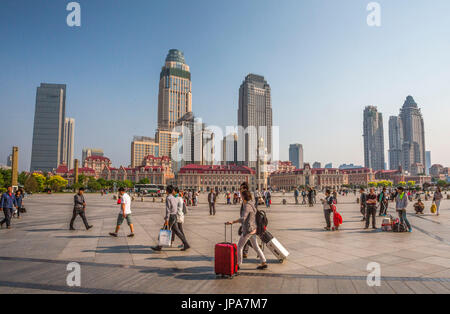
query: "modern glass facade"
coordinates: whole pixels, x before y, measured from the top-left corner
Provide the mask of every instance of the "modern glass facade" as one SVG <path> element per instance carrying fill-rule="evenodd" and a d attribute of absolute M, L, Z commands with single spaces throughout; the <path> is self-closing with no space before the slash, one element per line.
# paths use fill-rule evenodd
<path fill-rule="evenodd" d="M 370 168 L 374 170 L 384 170 L 385 168 L 384 135 L 382 114 L 377 111 L 377 107 L 373 106 L 367 106 L 364 111 L 363 129 L 364 145 L 364 151 L 365 167 Z"/>
<path fill-rule="evenodd" d="M 64 157 L 64 152 L 63 148 L 64 144 L 65 103 L 66 101 L 66 85 L 62 84 L 50 84 L 42 83 L 37 89 L 35 110 L 31 162 L 30 171 L 36 171 L 49 172 L 58 167 Z"/>

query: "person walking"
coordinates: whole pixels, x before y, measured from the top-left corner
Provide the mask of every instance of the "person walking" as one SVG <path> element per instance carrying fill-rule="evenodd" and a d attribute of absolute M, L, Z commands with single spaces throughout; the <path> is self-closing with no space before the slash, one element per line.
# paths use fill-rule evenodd
<path fill-rule="evenodd" d="M 6 222 L 7 229 L 11 229 L 11 216 L 12 218 L 14 208 L 18 209 L 17 208 L 17 205 L 15 197 L 12 191 L 12 186 L 8 186 L 6 191 L 2 196 L 0 202 L 0 212 L 2 209 L 5 217 L 0 223 L 0 225 L 3 229 L 3 226 Z"/>
<path fill-rule="evenodd" d="M 367 195 L 364 188 L 361 188 L 360 191 L 360 211 L 363 217 L 361 221 L 365 221 L 366 217 L 366 209 L 367 205 L 366 203 L 367 199 Z"/>
<path fill-rule="evenodd" d="M 440 187 L 438 187 L 434 194 L 433 199 L 434 204 L 436 205 L 436 210 L 437 208 L 436 215 L 439 216 L 440 214 L 440 207 L 441 201 L 443 198 L 443 196 Z"/>
<path fill-rule="evenodd" d="M 334 203 L 335 202 L 334 198 L 331 194 L 331 192 L 328 188 L 325 192 L 325 199 L 321 199 L 323 206 L 324 213 L 326 225 L 325 230 L 330 231 L 331 229 L 331 219 L 332 207 L 331 207 Z"/>
<path fill-rule="evenodd" d="M 23 205 L 23 193 L 21 189 L 18 189 L 16 193 L 15 194 L 16 203 L 17 207 L 17 218 L 20 219 L 21 209 L 22 211 Z"/>
<path fill-rule="evenodd" d="M 294 191 L 295 204 L 298 205 L 299 203 L 298 199 L 299 195 L 299 191 L 297 187 L 296 187 Z"/>
<path fill-rule="evenodd" d="M 169 230 L 175 233 L 175 235 L 183 242 L 183 247 L 180 251 L 187 251 L 190 247 L 185 237 L 184 233 L 179 230 L 177 222 L 178 205 L 179 203 L 174 196 L 175 192 L 174 186 L 170 185 L 166 187 L 166 213 L 164 219 L 164 226 L 167 226 Z M 158 245 L 159 246 L 150 247 L 155 251 L 161 251 L 162 247 Z"/>
<path fill-rule="evenodd" d="M 403 187 L 398 187 L 397 191 L 397 195 L 395 200 L 396 202 L 396 210 L 398 213 L 400 220 L 401 224 L 405 223 L 410 233 L 411 231 L 412 233 L 412 228 L 407 218 L 407 214 L 406 211 L 408 204 L 408 198 L 405 192 Z"/>
<path fill-rule="evenodd" d="M 270 208 L 271 204 L 271 193 L 269 189 L 270 188 L 268 188 L 265 193 L 265 202 L 266 208 Z"/>
<path fill-rule="evenodd" d="M 70 230 L 75 230 L 74 225 L 75 220 L 78 215 L 82 218 L 84 224 L 86 229 L 87 230 L 91 229 L 93 226 L 88 224 L 88 222 L 85 214 L 86 212 L 86 204 L 84 196 L 84 189 L 82 186 L 74 197 L 74 205 L 72 218 L 70 222 Z"/>
<path fill-rule="evenodd" d="M 259 190 L 257 187 L 254 193 L 254 197 L 255 201 L 254 206 L 255 204 L 255 208 L 258 208 L 260 195 Z"/>
<path fill-rule="evenodd" d="M 256 216 L 257 211 L 255 207 L 251 203 L 252 197 L 250 191 L 246 190 L 241 194 L 243 199 L 244 210 L 238 220 L 232 221 L 227 222 L 228 226 L 237 223 L 242 223 L 242 234 L 239 240 L 237 248 L 238 252 L 238 270 L 243 262 L 243 253 L 244 247 L 249 240 L 251 243 L 253 248 L 259 257 L 261 264 L 256 268 L 259 270 L 263 270 L 268 268 L 264 254 L 259 246 L 257 242 L 256 233 L 257 229 Z"/>
<path fill-rule="evenodd" d="M 332 194 L 335 201 L 337 204 L 338 199 L 338 197 L 337 199 L 338 194 L 335 188 L 333 191 L 333 194 Z"/>
<path fill-rule="evenodd" d="M 208 205 L 209 203 L 210 216 L 215 216 L 216 212 L 216 210 L 215 206 L 217 198 L 217 194 L 215 192 L 213 188 L 212 187 L 208 195 Z"/>
<path fill-rule="evenodd" d="M 134 237 L 134 227 L 132 222 L 131 199 L 131 198 L 128 193 L 126 193 L 124 188 L 122 186 L 119 190 L 120 200 L 121 198 L 120 206 L 120 210 L 118 215 L 116 227 L 115 232 L 108 234 L 114 237 L 117 237 L 118 235 L 119 230 L 125 219 L 126 219 L 131 233 L 127 236 L 130 237 Z"/>
<path fill-rule="evenodd" d="M 176 221 L 177 226 L 181 233 L 185 236 L 183 228 L 183 225 L 185 220 L 185 216 L 187 213 L 187 208 L 181 193 L 177 187 L 174 188 L 175 191 L 175 195 L 174 196 L 177 201 L 177 223 Z M 172 233 L 172 243 L 174 242 L 175 238 L 175 233 Z M 179 248 L 183 248 L 183 245 L 180 245 Z"/>
<path fill-rule="evenodd" d="M 374 188 L 371 188 L 369 194 L 367 195 L 366 202 L 366 220 L 365 229 L 368 229 L 370 224 L 371 216 L 372 218 L 372 228 L 376 230 L 376 218 L 377 200 L 377 196 Z"/>

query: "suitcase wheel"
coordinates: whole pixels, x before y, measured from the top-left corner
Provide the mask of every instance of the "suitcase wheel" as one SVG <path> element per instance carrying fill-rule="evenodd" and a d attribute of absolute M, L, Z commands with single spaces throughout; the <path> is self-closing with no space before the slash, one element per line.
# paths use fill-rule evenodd
<path fill-rule="evenodd" d="M 280 259 L 279 261 L 280 263 L 284 263 L 284 259 Z"/>

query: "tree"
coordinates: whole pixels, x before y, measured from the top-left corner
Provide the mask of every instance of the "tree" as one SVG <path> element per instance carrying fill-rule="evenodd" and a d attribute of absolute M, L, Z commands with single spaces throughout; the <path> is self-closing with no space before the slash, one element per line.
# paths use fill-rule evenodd
<path fill-rule="evenodd" d="M 27 173 L 25 172 L 21 172 L 18 177 L 18 180 L 19 184 L 20 184 L 24 186 L 27 179 L 29 177 Z"/>
<path fill-rule="evenodd" d="M 406 186 L 406 182 L 404 181 L 400 181 L 398 184 L 398 186 L 405 187 Z"/>
<path fill-rule="evenodd" d="M 369 182 L 368 186 L 369 184 L 369 187 L 374 188 L 378 186 L 378 183 L 376 182 Z"/>
<path fill-rule="evenodd" d="M 60 176 L 56 175 L 51 177 L 47 180 L 47 185 L 54 191 L 59 191 L 63 188 L 67 186 L 68 183 L 69 182 Z"/>
<path fill-rule="evenodd" d="M 0 172 L 0 188 L 2 188 L 3 187 L 5 183 L 3 175 L 4 174 Z"/>
<path fill-rule="evenodd" d="M 97 180 L 93 179 L 94 180 L 89 180 L 88 185 L 88 189 L 92 191 L 97 191 L 101 189 L 102 187 L 102 186 Z"/>
<path fill-rule="evenodd" d="M 144 178 L 140 180 L 139 183 L 140 184 L 150 184 L 150 182 L 149 178 Z"/>
<path fill-rule="evenodd" d="M 442 188 L 447 186 L 447 182 L 444 180 L 439 180 L 437 183 L 438 186 Z"/>
<path fill-rule="evenodd" d="M 37 181 L 33 175 L 30 175 L 26 180 L 24 183 L 24 187 L 25 191 L 33 193 L 39 192 L 39 185 Z"/>
<path fill-rule="evenodd" d="M 407 183 L 408 187 L 414 187 L 416 185 L 416 181 L 408 181 Z"/>
<path fill-rule="evenodd" d="M 45 176 L 40 173 L 33 173 L 32 175 L 36 181 L 38 185 L 38 191 L 43 191 L 45 187 L 46 183 L 47 180 Z"/>
<path fill-rule="evenodd" d="M 129 188 L 133 188 L 134 186 L 134 185 L 130 180 L 126 180 L 124 181 L 125 187 Z"/>
<path fill-rule="evenodd" d="M 78 182 L 82 184 L 84 186 L 86 183 L 87 177 L 85 175 L 81 174 L 79 175 L 78 176 Z"/>
<path fill-rule="evenodd" d="M 0 174 L 2 175 L 3 179 L 3 185 L 2 183 L 1 187 L 6 187 L 11 184 L 12 180 L 12 171 L 11 169 L 3 170 L 5 169 L 0 169 Z"/>
<path fill-rule="evenodd" d="M 108 182 L 104 179 L 103 178 L 99 178 L 97 181 L 101 186 L 102 188 L 106 188 L 108 186 Z"/>

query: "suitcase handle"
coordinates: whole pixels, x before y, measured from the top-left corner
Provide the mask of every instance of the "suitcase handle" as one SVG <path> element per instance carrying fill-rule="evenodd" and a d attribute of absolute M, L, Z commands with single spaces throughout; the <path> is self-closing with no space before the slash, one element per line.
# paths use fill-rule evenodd
<path fill-rule="evenodd" d="M 225 223 L 225 242 L 227 242 L 227 223 Z M 230 243 L 232 243 L 232 224 L 230 224 L 231 228 L 231 237 L 230 241 L 231 239 Z"/>

